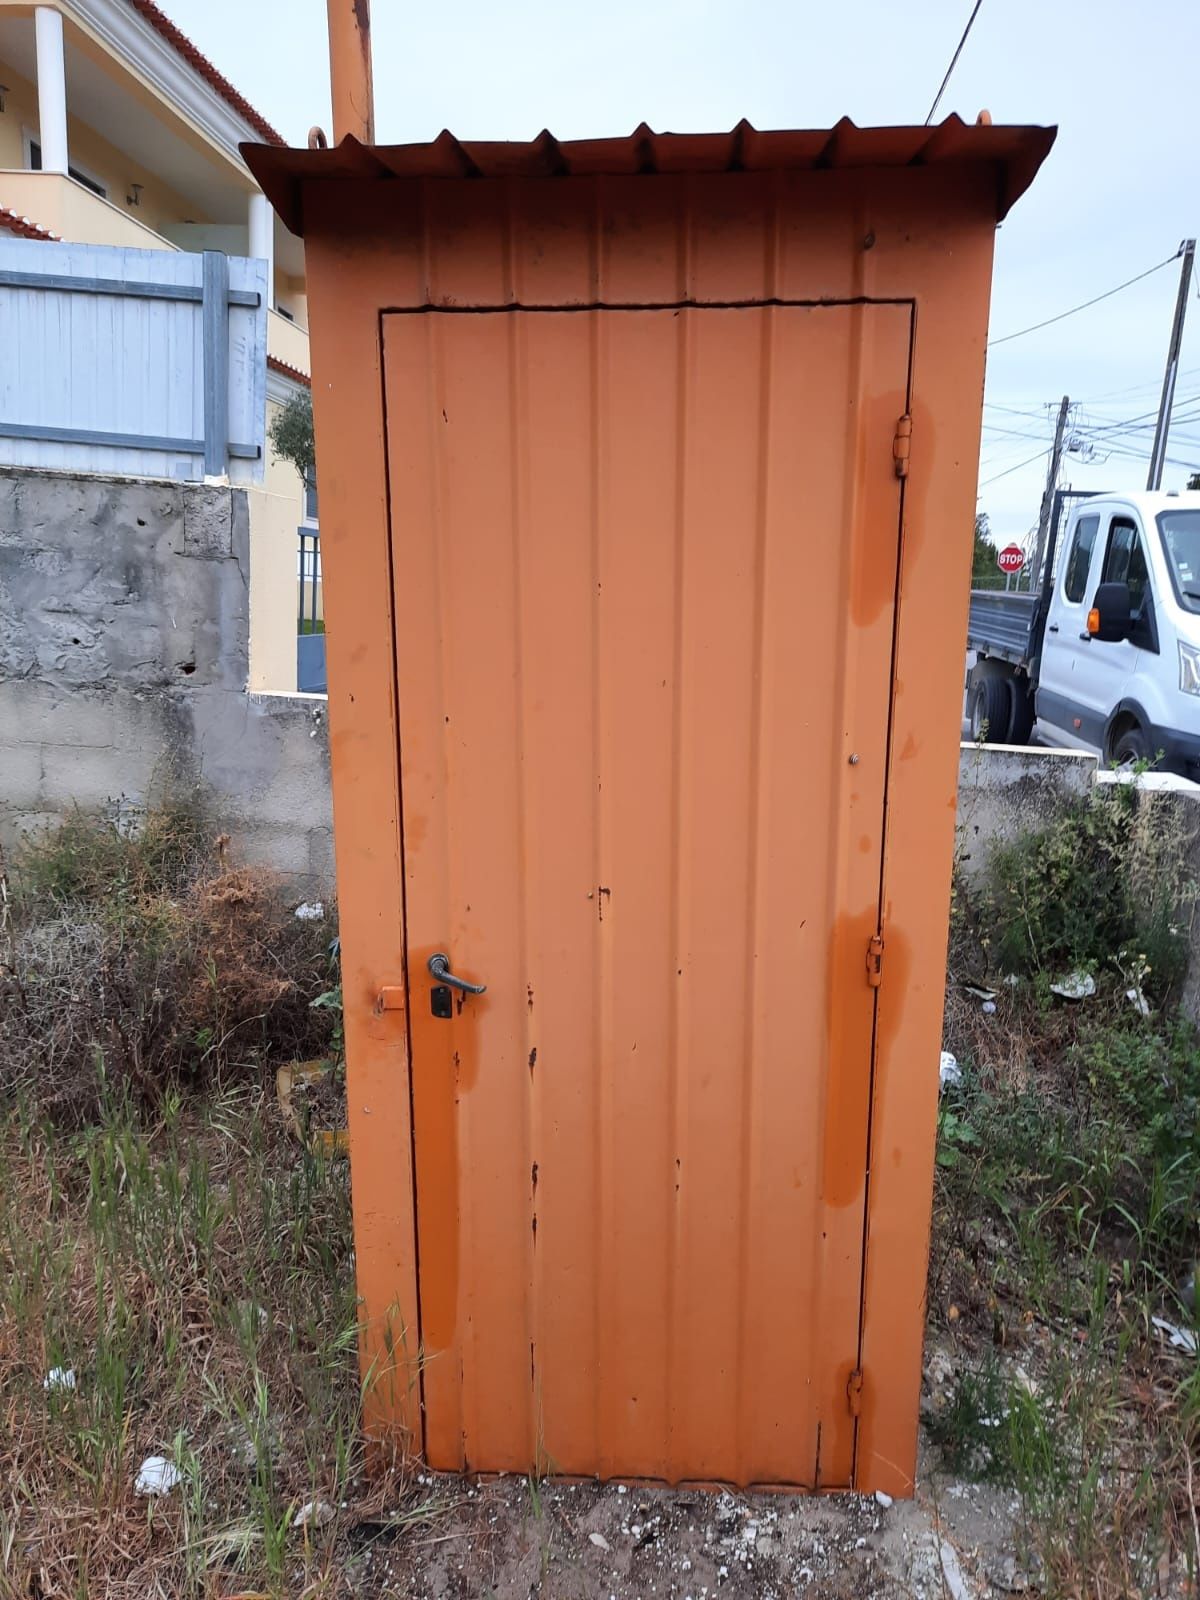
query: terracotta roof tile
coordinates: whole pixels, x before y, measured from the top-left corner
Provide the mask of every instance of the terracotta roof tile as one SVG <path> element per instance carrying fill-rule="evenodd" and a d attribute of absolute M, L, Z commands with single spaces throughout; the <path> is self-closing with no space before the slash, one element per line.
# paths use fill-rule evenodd
<path fill-rule="evenodd" d="M 311 387 L 311 379 L 310 375 L 277 357 L 267 354 L 267 366 L 287 377 L 307 387 Z"/>
<path fill-rule="evenodd" d="M 268 143 L 283 146 L 287 142 L 254 108 L 165 14 L 153 0 L 127 0 L 128 4 L 176 50 Z"/>
<path fill-rule="evenodd" d="M 0 228 L 19 237 L 23 238 L 47 241 L 61 242 L 58 235 L 5 206 L 0 205 Z"/>

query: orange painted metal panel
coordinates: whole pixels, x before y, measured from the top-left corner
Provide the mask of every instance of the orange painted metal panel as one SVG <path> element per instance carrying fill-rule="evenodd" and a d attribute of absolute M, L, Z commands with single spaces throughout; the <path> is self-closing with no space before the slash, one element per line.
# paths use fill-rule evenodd
<path fill-rule="evenodd" d="M 426 1451 L 433 1466 L 822 1485 L 850 1483 L 855 1438 L 846 1385 L 858 1359 L 868 1108 L 876 990 L 866 980 L 866 943 L 877 929 L 899 513 L 890 442 L 908 397 L 909 306 L 389 315 L 384 337 L 394 562 Z M 431 1014 L 428 956 L 437 949 L 489 989 L 445 1019 Z"/>
<path fill-rule="evenodd" d="M 521 1430 L 540 1465 L 559 1442 L 540 1433 L 528 1346 L 513 1392 L 518 1415 L 505 1415 L 498 1395 L 485 1414 L 477 1397 L 439 1356 L 420 1359 L 407 1013 L 376 1008 L 376 994 L 405 984 L 398 751 L 413 705 L 397 703 L 394 651 L 402 652 L 406 632 L 427 627 L 436 547 L 419 550 L 397 525 L 394 565 L 388 504 L 394 512 L 405 492 L 441 515 L 442 480 L 423 467 L 404 479 L 396 467 L 430 419 L 391 362 L 399 327 L 431 323 L 429 308 L 658 306 L 672 315 L 681 302 L 872 301 L 860 314 L 853 306 L 810 311 L 816 318 L 864 319 L 849 344 L 826 345 L 808 377 L 798 438 L 821 435 L 837 418 L 844 443 L 852 431 L 844 408 L 853 389 L 867 380 L 881 397 L 897 379 L 891 366 L 890 335 L 874 331 L 870 319 L 912 313 L 910 474 L 899 489 L 884 465 L 873 492 L 902 507 L 882 861 L 884 981 L 879 988 L 867 1208 L 861 1414 L 851 1450 L 853 1484 L 894 1493 L 912 1492 L 937 1091 L 932 1064 L 937 1056 L 950 876 L 959 716 L 956 700 L 966 625 L 968 538 L 978 447 L 994 219 L 1049 143 L 1044 130 L 1003 130 L 1004 139 L 985 148 L 972 130 L 956 150 L 933 130 L 857 139 L 857 130 L 831 132 L 822 143 L 827 170 L 804 170 L 797 142 L 812 136 L 780 136 L 787 148 L 768 159 L 765 144 L 750 153 L 761 171 L 639 177 L 627 161 L 622 176 L 445 180 L 463 167 L 439 144 L 446 176 L 436 181 L 394 175 L 431 171 L 424 151 L 325 151 L 318 172 L 302 154 L 278 180 L 307 238 L 315 408 L 321 472 L 337 864 L 345 982 L 356 1255 L 362 1305 L 367 1422 L 372 1431 L 420 1445 L 423 1417 L 418 1405 L 423 1374 L 428 1398 L 451 1395 L 438 1424 L 451 1452 L 463 1452 L 456 1390 L 464 1392 L 463 1414 L 493 1429 Z M 627 1159 L 657 1140 L 670 1158 L 675 1098 L 664 1109 L 653 1075 L 614 1074 L 600 1083 L 603 1143 L 586 1081 L 564 1074 L 527 1091 L 525 1124 L 510 1124 L 529 1143 L 527 1222 L 532 1222 L 532 1150 L 557 1125 L 583 1141 L 579 1171 L 540 1167 L 538 1245 L 530 1230 L 523 1274 L 507 1283 L 522 1307 L 535 1307 L 527 1337 L 540 1346 L 543 1395 L 570 1409 L 580 1430 L 613 1463 L 613 1395 L 638 1392 L 619 1424 L 643 1455 L 675 1406 L 703 1382 L 728 1431 L 727 1389 L 742 1384 L 734 1409 L 744 1436 L 732 1442 L 748 1478 L 767 1470 L 745 1439 L 774 1443 L 761 1416 L 770 1417 L 775 1384 L 670 1358 L 665 1331 L 638 1347 L 623 1342 L 623 1328 L 656 1304 L 661 1195 L 646 1163 Z M 671 550 L 632 538 L 637 517 L 673 514 L 677 461 L 659 462 L 663 408 L 674 418 L 682 390 L 674 341 L 649 322 L 640 340 L 655 356 L 596 435 L 597 465 L 626 462 L 629 475 L 604 474 L 597 514 L 614 522 L 604 546 L 610 606 L 596 608 L 592 632 L 575 628 L 580 599 L 556 622 L 523 609 L 521 687 L 497 683 L 496 702 L 521 709 L 523 739 L 539 761 L 550 736 L 538 719 L 568 694 L 558 663 L 576 666 L 586 647 L 608 661 L 612 700 L 599 703 L 590 737 L 623 793 L 640 777 L 649 795 L 694 770 L 710 679 L 703 656 L 689 657 L 677 680 L 679 710 L 691 732 L 665 747 L 653 739 L 657 703 L 651 698 L 613 721 L 614 705 L 640 673 L 670 676 L 676 662 L 673 614 L 669 639 L 637 625 L 656 588 L 672 582 Z M 809 633 L 828 641 L 832 621 L 823 608 L 779 608 L 797 548 L 785 542 L 764 547 L 757 845 L 760 872 L 792 870 L 776 822 L 795 789 L 814 820 L 812 853 L 829 868 L 837 840 L 817 825 L 843 816 L 778 762 L 777 743 L 762 737 L 777 697 L 795 695 L 788 672 L 810 666 Z M 605 958 L 608 983 L 645 986 L 638 958 L 672 940 L 663 906 L 658 856 L 647 864 L 640 838 L 594 832 L 596 886 L 612 888 Z M 807 1361 L 813 1341 L 823 1341 L 825 1310 L 777 1297 L 770 1250 L 789 1251 L 771 1220 L 808 1203 L 800 1190 L 752 1184 L 748 1195 L 750 1226 L 760 1228 L 761 1274 L 749 1273 L 737 1322 Z M 574 871 L 561 829 L 544 843 L 539 809 L 548 803 L 524 783 L 497 793 L 497 807 L 524 820 L 527 897 L 521 913 L 529 929 L 554 904 L 555 875 Z M 773 930 L 754 975 L 734 964 L 720 986 L 741 1006 L 748 995 L 771 997 L 765 1013 L 746 1008 L 761 1039 L 788 1022 L 788 939 Z M 636 1040 L 612 1013 L 597 1014 L 595 965 L 590 987 L 573 990 L 588 1007 L 588 1049 L 602 1047 L 616 1058 L 637 1058 L 647 1038 L 656 1051 L 680 1032 L 668 1015 L 639 1016 Z M 554 394 L 529 375 L 514 392 L 526 408 L 525 437 L 555 427 L 561 453 L 581 432 L 563 434 L 557 396 L 578 385 L 583 358 L 555 356 Z M 565 1243 L 586 1210 L 579 1193 L 599 1178 L 622 1180 L 608 1190 L 604 1217 L 592 1217 L 585 1267 L 609 1273 L 610 1296 L 595 1315 L 595 1303 L 576 1294 L 576 1260 Z M 554 1361 L 548 1329 L 573 1326 L 587 1362 L 603 1363 L 603 1389 Z M 528 499 L 536 477 L 544 505 L 565 505 L 566 480 L 550 472 L 544 457 L 519 458 L 519 490 Z M 572 985 L 576 970 L 565 954 L 541 963 L 533 977 L 537 996 L 554 982 Z M 741 569 L 727 577 L 730 637 L 743 638 L 745 591 Z M 633 313 L 573 313 L 580 325 L 599 324 L 618 361 L 616 329 Z M 828 549 L 843 550 L 848 507 L 830 502 L 834 519 L 821 525 Z M 659 165 L 695 160 L 715 165 L 709 149 L 661 144 Z M 545 540 L 538 561 L 562 584 L 567 553 Z M 710 1297 L 701 1310 L 724 1335 L 735 1325 L 728 1304 Z M 821 1156 L 849 1147 L 821 1106 Z M 620 606 L 621 575 L 642 565 L 646 592 Z M 414 1004 L 428 1015 L 428 980 L 413 944 Z M 733 469 L 744 474 L 747 417 L 732 423 Z M 434 1147 L 453 1130 L 460 1169 L 464 1147 L 455 1115 L 432 1123 Z M 771 1125 L 755 1078 L 747 1105 L 762 1122 L 753 1160 Z M 786 489 L 787 446 L 773 441 L 768 452 L 782 492 Z M 383 406 L 383 313 L 388 347 L 390 467 Z M 870 575 L 849 583 L 863 616 L 872 608 Z M 808 359 L 793 343 L 787 363 L 775 361 L 770 385 Z M 475 1088 L 465 1115 L 472 1140 L 485 1131 Z M 678 1096 L 681 1130 L 693 1133 L 697 1097 Z M 833 1483 L 833 1441 L 821 1440 L 821 1482 Z M 730 762 L 746 757 L 746 732 L 739 723 L 729 745 Z M 671 1239 L 680 1260 L 704 1254 L 685 1234 Z M 663 1383 L 630 1389 L 630 1373 L 669 1373 Z M 815 1413 L 790 1412 L 783 1427 L 803 1434 Z M 506 470 L 511 453 L 492 437 L 491 468 Z M 462 316 L 461 321 L 530 324 L 533 317 Z M 503 630 L 484 617 L 484 637 L 510 641 L 511 613 Z M 640 1207 L 655 1226 L 631 1236 L 629 1219 Z M 410 407 L 415 433 L 398 439 L 397 416 Z M 693 859 L 698 844 L 681 830 L 672 845 Z M 794 1084 L 778 1098 L 782 1116 L 799 1103 Z M 729 773 L 716 769 L 722 806 L 730 805 Z M 617 1273 L 610 1241 L 622 1231 L 625 1255 Z M 725 1144 L 742 1149 L 742 1125 L 727 1127 Z M 577 729 L 563 730 L 564 752 L 579 751 Z M 569 798 L 582 819 L 586 799 L 599 809 L 599 795 Z M 507 1345 L 496 1356 L 517 1372 L 517 1354 Z M 583 918 L 569 924 L 572 940 L 588 937 Z M 857 942 L 829 945 L 827 965 Z M 692 1474 L 674 1434 L 678 1471 Z M 778 320 L 771 335 L 772 348 L 786 347 Z M 411 787 L 405 772 L 405 848 Z M 591 1434 L 580 1423 L 591 1394 Z M 412 791 L 413 818 L 428 804 Z M 743 1225 L 725 1218 L 726 1241 Z M 856 336 L 864 354 L 853 378 Z M 846 1127 L 859 1115 L 849 1095 Z M 751 914 L 743 905 L 736 920 L 745 929 Z"/>

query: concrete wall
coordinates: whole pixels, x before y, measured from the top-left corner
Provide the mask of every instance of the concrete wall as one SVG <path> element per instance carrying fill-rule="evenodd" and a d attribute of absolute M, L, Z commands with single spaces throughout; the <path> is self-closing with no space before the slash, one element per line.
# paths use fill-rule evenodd
<path fill-rule="evenodd" d="M 197 783 L 212 794 L 214 815 L 232 835 L 235 854 L 295 878 L 298 889 L 332 878 L 332 836 L 324 697 L 248 694 L 249 522 L 245 492 L 226 488 L 0 469 L 0 843 L 9 847 L 22 832 L 48 824 L 74 806 L 119 810 L 143 805 L 169 783 Z"/>
<path fill-rule="evenodd" d="M 1086 754 L 1020 746 L 981 746 L 965 743 L 961 746 L 958 795 L 956 868 L 971 882 L 984 873 L 991 847 L 1042 825 L 1067 805 L 1085 796 L 1097 780 L 1098 758 Z"/>
<path fill-rule="evenodd" d="M 1056 812 L 1087 795 L 1096 784 L 1126 781 L 1111 771 L 1100 771 L 1095 756 L 1040 748 L 962 745 L 958 794 L 956 868 L 970 883 L 983 875 L 992 849 L 1050 821 Z M 1148 819 L 1151 827 L 1179 825 L 1187 842 L 1187 874 L 1194 889 L 1200 882 L 1200 787 L 1174 775 L 1149 773 L 1139 779 L 1140 803 L 1160 808 Z M 1179 911 L 1190 928 L 1190 959 L 1182 997 L 1183 1010 L 1200 1026 L 1200 908 L 1194 900 Z"/>

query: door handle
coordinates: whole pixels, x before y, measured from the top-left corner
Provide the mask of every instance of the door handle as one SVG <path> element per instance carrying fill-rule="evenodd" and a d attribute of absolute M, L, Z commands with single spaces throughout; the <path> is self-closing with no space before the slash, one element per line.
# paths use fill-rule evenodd
<path fill-rule="evenodd" d="M 1091 643 L 1093 635 L 1085 631 L 1080 633 L 1079 636 L 1080 640 Z"/>
<path fill-rule="evenodd" d="M 464 993 L 480 995 L 486 992 L 486 984 L 476 984 L 455 975 L 450 970 L 449 957 L 443 953 L 435 953 L 429 957 L 427 964 L 428 970 L 438 982 L 458 989 Z"/>
<path fill-rule="evenodd" d="M 1053 633 L 1058 633 L 1060 629 L 1058 624 L 1049 624 L 1047 631 Z"/>

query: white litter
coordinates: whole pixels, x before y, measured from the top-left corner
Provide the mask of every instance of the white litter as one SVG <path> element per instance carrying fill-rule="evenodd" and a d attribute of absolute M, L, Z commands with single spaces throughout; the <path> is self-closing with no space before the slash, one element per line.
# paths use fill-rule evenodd
<path fill-rule="evenodd" d="M 182 1475 L 178 1467 L 166 1458 L 155 1455 L 144 1459 L 139 1469 L 135 1483 L 135 1493 L 145 1496 L 156 1496 L 168 1494 L 180 1483 Z"/>
<path fill-rule="evenodd" d="M 944 1089 L 948 1086 L 956 1086 L 962 1084 L 962 1072 L 955 1056 L 947 1051 L 940 1052 L 939 1081 L 940 1088 Z"/>
<path fill-rule="evenodd" d="M 1193 1354 L 1197 1353 L 1197 1337 L 1194 1331 L 1182 1328 L 1160 1317 L 1152 1317 L 1151 1322 L 1155 1329 L 1164 1336 L 1173 1348 L 1181 1349 Z"/>
<path fill-rule="evenodd" d="M 875 1493 L 874 1498 L 879 1505 L 885 1509 L 890 1508 L 893 1504 L 893 1497 L 888 1494 L 884 1491 L 878 1489 Z"/>
<path fill-rule="evenodd" d="M 970 1593 L 953 1547 L 944 1539 L 940 1545 L 940 1560 L 946 1588 L 951 1600 L 970 1600 Z"/>
<path fill-rule="evenodd" d="M 981 1011 L 985 1014 L 990 1015 L 995 1014 L 997 1008 L 994 1000 L 985 1000 L 981 1006 Z"/>
<path fill-rule="evenodd" d="M 333 1518 L 335 1514 L 331 1505 L 323 1500 L 308 1501 L 297 1511 L 293 1519 L 293 1526 L 299 1528 L 311 1526 L 318 1529 L 325 1527 Z"/>
<path fill-rule="evenodd" d="M 322 920 L 325 915 L 325 909 L 322 901 L 301 903 L 295 910 L 294 915 L 298 920 L 307 921 L 313 921 Z"/>
<path fill-rule="evenodd" d="M 1126 997 L 1142 1016 L 1150 1016 L 1151 1008 L 1139 986 L 1126 990 Z"/>
<path fill-rule="evenodd" d="M 43 1381 L 43 1388 L 48 1392 L 66 1391 L 74 1390 L 76 1386 L 76 1377 L 73 1369 L 60 1367 L 53 1367 Z"/>
<path fill-rule="evenodd" d="M 589 1535 L 589 1542 L 598 1548 L 605 1551 L 609 1551 L 610 1545 L 603 1535 L 598 1532 L 591 1532 Z"/>
<path fill-rule="evenodd" d="M 990 1001 L 996 998 L 997 991 L 983 986 L 967 983 L 962 986 L 965 992 L 982 1001 Z"/>
<path fill-rule="evenodd" d="M 1069 1000 L 1076 1001 L 1093 996 L 1097 990 L 1094 978 L 1088 973 L 1078 970 L 1050 985 L 1051 992 Z"/>

